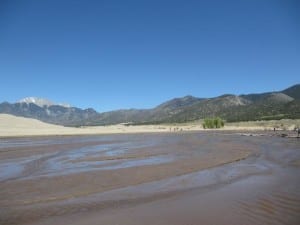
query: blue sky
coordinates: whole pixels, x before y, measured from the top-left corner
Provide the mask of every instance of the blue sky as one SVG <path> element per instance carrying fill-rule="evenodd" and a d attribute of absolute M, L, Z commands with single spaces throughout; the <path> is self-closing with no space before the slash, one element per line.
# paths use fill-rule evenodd
<path fill-rule="evenodd" d="M 31 96 L 45 97 L 56 102 L 66 102 L 82 108 L 92 107 L 99 111 L 105 111 L 123 108 L 149 108 L 171 98 L 192 95 L 199 97 L 213 97 L 227 93 L 240 94 L 279 90 L 300 82 L 300 5 L 298 0 L 211 0 L 203 1 L 127 0 L 101 0 L 97 1 L 75 0 L 0 0 L 0 77 L 1 81 L 0 102 L 5 101 L 13 102 L 24 97 Z"/>

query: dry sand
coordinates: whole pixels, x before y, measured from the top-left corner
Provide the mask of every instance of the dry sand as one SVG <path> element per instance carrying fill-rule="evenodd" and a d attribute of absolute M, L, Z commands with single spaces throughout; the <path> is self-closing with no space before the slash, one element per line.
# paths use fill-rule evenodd
<path fill-rule="evenodd" d="M 12 138 L 2 138 L 0 144 L 0 225 L 25 224 L 31 225 L 56 224 L 95 225 L 99 224 L 112 225 L 120 224 L 125 225 L 161 225 L 212 224 L 216 225 L 239 224 L 283 224 L 298 225 L 300 221 L 300 181 L 299 177 L 300 145 L 299 140 L 266 136 L 241 136 L 233 132 L 210 132 L 102 135 L 96 136 L 34 137 Z"/>
<path fill-rule="evenodd" d="M 77 135 L 100 134 L 132 133 L 166 132 L 194 131 L 203 130 L 201 123 L 189 124 L 165 125 L 149 125 L 127 126 L 119 124 L 120 125 L 102 126 L 84 127 L 76 128 L 66 127 L 45 123 L 35 119 L 26 118 L 22 117 L 17 117 L 12 115 L 4 114 L 0 114 L 0 137 L 32 136 L 38 136 L 61 135 Z M 263 126 L 258 126 L 251 124 L 245 125 L 236 124 L 232 125 L 227 125 L 221 130 L 263 130 L 267 128 Z"/>

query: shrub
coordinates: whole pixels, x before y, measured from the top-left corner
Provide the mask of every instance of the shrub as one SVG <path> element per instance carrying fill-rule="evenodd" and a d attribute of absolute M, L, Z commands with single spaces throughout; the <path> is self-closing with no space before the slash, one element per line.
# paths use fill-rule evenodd
<path fill-rule="evenodd" d="M 208 128 L 211 129 L 224 127 L 224 122 L 221 118 L 217 117 L 215 118 L 206 118 L 204 119 L 203 128 L 206 129 Z"/>

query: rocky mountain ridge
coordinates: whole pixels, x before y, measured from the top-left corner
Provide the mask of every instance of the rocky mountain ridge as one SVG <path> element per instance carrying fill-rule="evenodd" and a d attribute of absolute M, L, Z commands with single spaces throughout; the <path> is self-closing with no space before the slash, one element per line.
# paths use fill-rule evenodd
<path fill-rule="evenodd" d="M 38 119 L 45 122 L 69 126 L 104 125 L 121 123 L 140 124 L 174 123 L 194 121 L 208 117 L 213 117 L 218 116 L 228 121 L 270 120 L 271 119 L 294 118 L 300 118 L 300 83 L 282 91 L 243 95 L 235 95 L 227 94 L 212 98 L 199 98 L 192 96 L 187 96 L 180 98 L 175 98 L 165 102 L 152 109 L 138 109 L 118 110 L 100 113 L 91 108 L 87 109 L 82 109 L 54 103 L 51 101 L 39 98 L 26 98 L 16 103 L 12 103 L 4 102 L 0 104 L 0 113 L 5 113 L 25 117 Z"/>

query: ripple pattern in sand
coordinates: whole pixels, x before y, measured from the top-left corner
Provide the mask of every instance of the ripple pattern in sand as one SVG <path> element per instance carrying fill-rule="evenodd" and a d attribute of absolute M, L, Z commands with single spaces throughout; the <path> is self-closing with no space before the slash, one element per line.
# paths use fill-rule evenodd
<path fill-rule="evenodd" d="M 268 194 L 264 193 L 260 193 L 254 200 L 250 200 L 247 198 L 243 200 L 238 201 L 235 205 L 235 209 L 241 216 L 247 218 L 243 221 L 245 225 L 249 224 L 250 225 L 252 224 L 279 225 L 300 224 L 300 195 L 299 190 L 287 191 L 283 191 L 273 192 Z"/>

